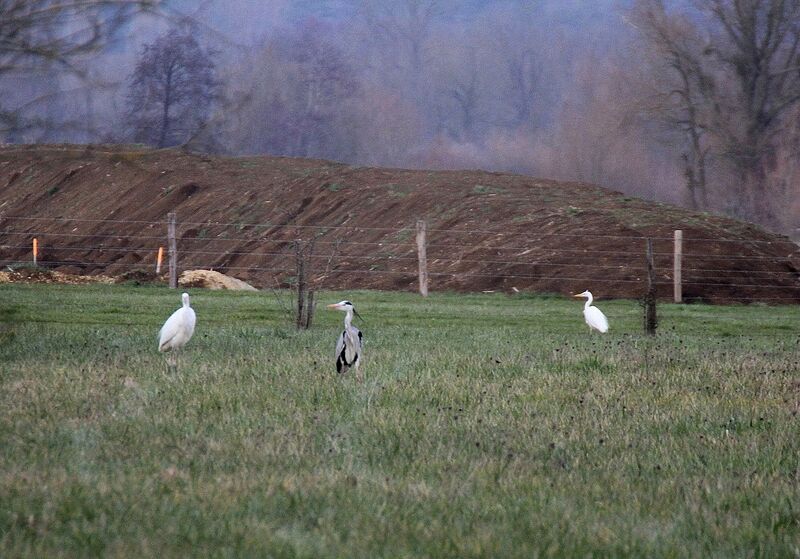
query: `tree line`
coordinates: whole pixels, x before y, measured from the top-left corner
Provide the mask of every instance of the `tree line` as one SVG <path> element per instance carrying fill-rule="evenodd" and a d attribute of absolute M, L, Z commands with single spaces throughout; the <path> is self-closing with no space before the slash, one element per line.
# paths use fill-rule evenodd
<path fill-rule="evenodd" d="M 206 22 L 181 18 L 142 46 L 112 88 L 90 87 L 91 94 L 113 100 L 102 119 L 86 110 L 64 110 L 73 120 L 26 106 L 53 108 L 55 104 L 0 103 L 0 125 L 7 142 L 65 140 L 138 142 L 157 147 L 179 146 L 219 153 L 284 155 L 333 159 L 356 164 L 437 168 L 480 167 L 593 183 L 702 210 L 723 211 L 792 234 L 798 226 L 798 105 L 800 101 L 800 0 L 641 0 L 600 2 L 594 7 L 567 7 L 551 0 L 489 2 L 491 9 L 440 0 L 344 0 L 336 5 L 340 18 L 306 14 L 246 44 L 219 41 Z M 0 5 L 0 88 L 14 82 L 3 78 L 28 67 L 69 74 L 73 80 L 90 80 L 96 53 L 103 53 L 135 16 L 166 10 L 168 2 L 13 0 Z"/>

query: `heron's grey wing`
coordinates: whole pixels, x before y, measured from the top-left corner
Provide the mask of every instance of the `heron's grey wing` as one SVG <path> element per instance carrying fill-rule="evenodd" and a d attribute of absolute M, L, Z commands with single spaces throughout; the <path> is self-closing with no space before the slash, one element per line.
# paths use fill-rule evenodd
<path fill-rule="evenodd" d="M 346 337 L 345 348 L 345 356 L 347 365 L 352 366 L 360 356 L 361 352 L 361 332 L 355 327 L 351 326 L 345 333 Z"/>
<path fill-rule="evenodd" d="M 341 354 L 343 349 L 344 349 L 345 343 L 345 334 L 347 334 L 343 331 L 339 336 L 337 340 L 335 352 L 335 356 L 337 357 Z"/>
<path fill-rule="evenodd" d="M 343 331 L 339 336 L 337 340 L 335 353 L 336 365 L 337 372 L 341 373 L 347 370 L 347 363 L 345 358 L 345 354 L 346 350 L 345 345 L 346 331 Z"/>

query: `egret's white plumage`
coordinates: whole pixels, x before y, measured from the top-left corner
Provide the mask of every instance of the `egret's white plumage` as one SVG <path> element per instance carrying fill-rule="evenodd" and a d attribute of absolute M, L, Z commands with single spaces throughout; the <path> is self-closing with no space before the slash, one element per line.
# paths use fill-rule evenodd
<path fill-rule="evenodd" d="M 346 312 L 344 320 L 344 329 L 337 339 L 335 354 L 337 372 L 341 374 L 346 373 L 350 368 L 354 368 L 358 380 L 361 380 L 359 369 L 363 357 L 362 334 L 360 330 L 351 324 L 354 313 L 358 315 L 353 305 L 350 301 L 344 300 L 338 303 L 328 305 L 328 308 Z"/>
<path fill-rule="evenodd" d="M 181 349 L 191 338 L 195 329 L 196 317 L 194 310 L 190 307 L 190 299 L 188 293 L 182 293 L 182 307 L 177 310 L 170 316 L 162 327 L 159 334 L 159 342 L 158 349 L 162 352 Z"/>
<path fill-rule="evenodd" d="M 582 293 L 574 295 L 574 297 L 587 298 L 583 312 L 586 322 L 590 329 L 594 329 L 602 333 L 606 333 L 609 327 L 607 318 L 597 307 L 592 306 L 593 298 L 592 294 L 587 290 Z"/>

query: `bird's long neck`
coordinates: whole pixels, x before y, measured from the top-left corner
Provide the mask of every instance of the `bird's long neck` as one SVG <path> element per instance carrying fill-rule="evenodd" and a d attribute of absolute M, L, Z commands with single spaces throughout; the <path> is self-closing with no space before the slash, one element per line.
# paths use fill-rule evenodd
<path fill-rule="evenodd" d="M 590 307 L 593 301 L 593 297 L 590 292 L 590 294 L 588 294 L 588 297 L 584 308 L 587 309 Z"/>
<path fill-rule="evenodd" d="M 353 317 L 353 308 L 346 310 L 346 314 L 344 320 L 345 329 L 348 329 L 351 325 L 351 324 Z"/>

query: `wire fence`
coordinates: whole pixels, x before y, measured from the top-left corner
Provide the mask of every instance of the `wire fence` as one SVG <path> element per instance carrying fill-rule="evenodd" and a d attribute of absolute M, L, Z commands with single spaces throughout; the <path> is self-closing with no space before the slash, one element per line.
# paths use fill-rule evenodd
<path fill-rule="evenodd" d="M 245 228 L 272 228 L 277 227 L 291 229 L 337 230 L 378 231 L 398 233 L 415 231 L 414 226 L 392 227 L 369 227 L 357 225 L 307 225 L 284 223 L 258 223 L 224 222 L 210 220 L 201 222 L 193 221 L 180 221 L 181 225 L 186 227 L 211 226 Z M 167 220 L 87 219 L 85 218 L 25 216 L 0 216 L 0 220 L 17 221 L 33 221 L 53 223 L 137 224 L 166 227 Z M 778 241 L 751 239 L 692 238 L 692 243 L 727 243 L 784 246 L 786 242 Z M 515 234 L 496 229 L 456 228 L 427 228 L 429 232 L 468 234 L 482 233 L 513 236 Z M 631 239 L 662 241 L 672 241 L 674 237 L 639 235 L 635 234 L 619 235 L 601 235 L 591 235 L 595 238 L 632 240 Z M 537 238 L 557 237 L 584 238 L 586 235 L 560 232 L 543 232 L 537 234 Z"/>
<path fill-rule="evenodd" d="M 578 284 L 592 286 L 595 292 L 626 296 L 643 292 L 646 282 L 645 240 L 653 240 L 657 287 L 662 298 L 679 282 L 683 301 L 703 301 L 713 297 L 715 289 L 731 300 L 779 303 L 800 302 L 800 278 L 796 264 L 800 262 L 796 246 L 787 241 L 698 238 L 684 238 L 685 249 L 676 257 L 674 237 L 631 234 L 593 234 L 592 249 L 577 244 L 585 236 L 563 231 L 539 231 L 524 233 L 486 228 L 429 228 L 425 239 L 427 275 L 445 288 L 460 287 L 479 291 L 515 288 L 552 291 L 557 283 L 574 290 Z M 314 246 L 304 254 L 315 282 L 330 286 L 335 278 L 360 277 L 410 290 L 418 279 L 420 263 L 418 231 L 412 226 L 364 227 L 357 225 L 303 225 L 287 223 L 243 223 L 210 221 L 180 221 L 177 236 L 177 267 L 184 269 L 210 269 L 262 280 L 263 284 L 285 283 L 296 272 L 291 251 L 299 239 Z M 107 272 L 115 275 L 144 270 L 155 271 L 158 249 L 168 246 L 167 221 L 27 216 L 0 216 L 0 264 L 5 270 L 35 260 L 39 265 L 92 274 Z M 38 239 L 37 254 L 33 255 L 32 239 Z"/>

